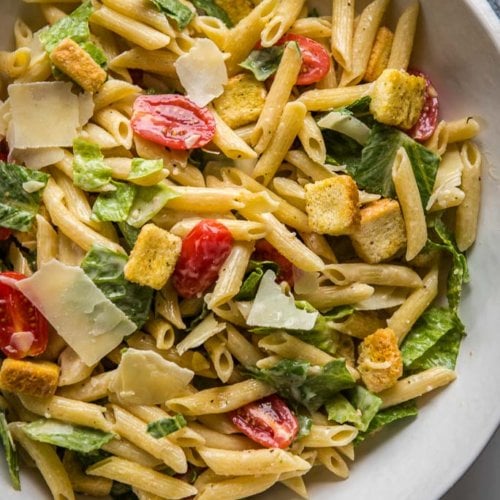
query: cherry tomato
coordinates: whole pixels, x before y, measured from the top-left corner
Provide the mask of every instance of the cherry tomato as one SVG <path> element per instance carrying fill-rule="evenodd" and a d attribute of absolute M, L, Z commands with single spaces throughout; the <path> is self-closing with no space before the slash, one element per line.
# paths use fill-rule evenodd
<path fill-rule="evenodd" d="M 233 237 L 226 227 L 214 220 L 206 219 L 196 225 L 187 236 L 183 239 L 181 253 L 176 265 L 173 275 L 173 284 L 179 295 L 185 298 L 200 297 L 217 279 L 219 271 L 232 249 Z"/>
<path fill-rule="evenodd" d="M 131 124 L 134 132 L 145 139 L 176 150 L 184 150 L 203 147 L 214 138 L 216 125 L 212 113 L 206 108 L 201 108 L 184 96 L 172 94 L 150 95 L 139 96 L 134 103 Z"/>
<path fill-rule="evenodd" d="M 5 355 L 11 358 L 19 359 L 28 356 L 37 356 L 45 351 L 48 339 L 48 324 L 46 319 L 20 291 L 16 289 L 12 281 L 18 281 L 26 278 L 25 275 L 15 272 L 2 272 L 0 276 L 0 348 Z"/>
<path fill-rule="evenodd" d="M 276 395 L 272 395 L 262 399 L 248 404 L 232 412 L 231 417 L 233 424 L 237 427 L 247 436 L 254 441 L 268 448 L 287 448 L 293 441 L 297 435 L 299 428 L 297 419 L 282 399 Z"/>
<path fill-rule="evenodd" d="M 428 76 L 424 73 L 418 70 L 408 70 L 410 74 L 423 77 L 426 81 L 425 99 L 423 109 L 417 122 L 407 133 L 414 139 L 421 142 L 430 138 L 434 132 L 438 122 L 439 104 L 438 94 Z"/>
<path fill-rule="evenodd" d="M 276 45 L 281 45 L 288 42 L 293 41 L 297 42 L 301 51 L 302 61 L 302 66 L 296 84 L 299 85 L 310 85 L 323 79 L 329 71 L 331 64 L 331 60 L 330 56 L 324 47 L 317 42 L 309 38 L 299 35 L 291 34 L 287 34 L 278 41 Z"/>
<path fill-rule="evenodd" d="M 10 229 L 2 227 L 0 227 L 0 241 L 4 241 L 8 239 L 11 235 L 12 234 Z"/>
<path fill-rule="evenodd" d="M 256 244 L 252 259 L 258 261 L 272 261 L 278 264 L 279 268 L 279 272 L 277 276 L 277 282 L 287 281 L 291 287 L 294 283 L 293 270 L 293 264 L 285 257 L 281 254 L 269 243 L 265 240 L 259 240 Z"/>

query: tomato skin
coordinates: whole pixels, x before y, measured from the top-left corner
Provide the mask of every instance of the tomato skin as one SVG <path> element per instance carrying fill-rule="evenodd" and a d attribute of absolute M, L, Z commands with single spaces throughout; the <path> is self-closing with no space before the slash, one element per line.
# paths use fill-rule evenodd
<path fill-rule="evenodd" d="M 317 42 L 309 38 L 299 35 L 291 34 L 287 34 L 278 41 L 276 45 L 282 45 L 288 42 L 294 41 L 298 44 L 301 52 L 302 60 L 302 66 L 296 84 L 301 86 L 314 84 L 318 82 L 324 78 L 328 72 L 332 64 L 330 56 L 324 47 Z"/>
<path fill-rule="evenodd" d="M 291 287 L 294 283 L 293 265 L 290 261 L 276 250 L 270 243 L 265 240 L 259 240 L 256 244 L 252 259 L 258 261 L 272 261 L 278 264 L 279 270 L 276 280 L 278 282 L 287 281 Z"/>
<path fill-rule="evenodd" d="M 0 241 L 4 241 L 8 239 L 11 235 L 12 233 L 10 229 L 2 227 L 0 227 Z"/>
<path fill-rule="evenodd" d="M 12 286 L 9 280 L 19 281 L 26 278 L 25 275 L 15 272 L 2 272 L 0 276 L 0 348 L 7 357 L 19 359 L 29 356 L 36 356 L 41 354 L 46 350 L 48 339 L 48 322 L 29 300 L 18 290 Z"/>
<path fill-rule="evenodd" d="M 234 238 L 226 227 L 214 220 L 206 219 L 197 224 L 183 240 L 181 252 L 173 274 L 173 284 L 179 295 L 185 298 L 199 297 L 216 281 L 221 267 L 231 251 Z"/>
<path fill-rule="evenodd" d="M 231 413 L 230 417 L 234 425 L 249 438 L 265 447 L 272 448 L 287 448 L 293 441 L 297 435 L 299 429 L 298 420 L 281 398 L 275 395 L 272 395 L 262 399 L 248 404 L 238 409 Z"/>
<path fill-rule="evenodd" d="M 437 92 L 429 78 L 426 74 L 418 70 L 410 69 L 407 73 L 417 76 L 423 77 L 426 81 L 425 99 L 423 109 L 416 124 L 407 132 L 411 137 L 417 141 L 422 142 L 430 138 L 434 132 L 438 123 L 439 105 L 439 100 Z"/>
<path fill-rule="evenodd" d="M 145 139 L 176 150 L 185 150 L 202 147 L 211 141 L 215 134 L 215 121 L 211 112 L 206 108 L 201 108 L 184 96 L 172 94 L 165 94 L 161 95 L 144 95 L 137 98 L 134 103 L 131 124 L 133 132 Z"/>

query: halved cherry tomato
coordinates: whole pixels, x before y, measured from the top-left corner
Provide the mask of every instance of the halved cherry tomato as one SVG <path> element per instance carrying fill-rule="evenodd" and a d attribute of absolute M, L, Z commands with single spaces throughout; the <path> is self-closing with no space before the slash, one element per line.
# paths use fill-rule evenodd
<path fill-rule="evenodd" d="M 0 241 L 4 241 L 8 239 L 11 235 L 12 233 L 10 229 L 2 227 L 0 227 Z"/>
<path fill-rule="evenodd" d="M 279 272 L 277 276 L 277 282 L 287 281 L 291 287 L 294 283 L 293 270 L 293 264 L 285 257 L 281 254 L 269 243 L 265 240 L 260 240 L 256 243 L 254 252 L 252 255 L 252 259 L 258 261 L 272 261 L 279 265 Z"/>
<path fill-rule="evenodd" d="M 212 113 L 206 108 L 201 108 L 184 96 L 172 94 L 152 95 L 139 96 L 134 103 L 131 124 L 134 132 L 143 138 L 176 150 L 184 150 L 202 147 L 213 139 L 216 126 Z"/>
<path fill-rule="evenodd" d="M 418 70 L 408 70 L 410 74 L 423 77 L 426 81 L 425 99 L 423 109 L 417 122 L 407 133 L 414 139 L 421 142 L 430 138 L 434 132 L 438 121 L 439 105 L 439 101 L 437 92 L 429 78 L 426 74 Z"/>
<path fill-rule="evenodd" d="M 299 428 L 297 419 L 282 399 L 276 395 L 272 395 L 262 399 L 248 404 L 238 409 L 231 413 L 231 419 L 234 425 L 240 429 L 244 434 L 254 441 L 266 447 L 273 448 L 287 448 L 293 441 L 297 435 Z"/>
<path fill-rule="evenodd" d="M 331 64 L 331 60 L 330 56 L 324 47 L 317 42 L 309 38 L 299 35 L 291 34 L 287 34 L 278 41 L 276 45 L 281 45 L 294 40 L 299 46 L 302 58 L 302 66 L 296 84 L 299 85 L 310 85 L 323 79 L 329 71 Z"/>
<path fill-rule="evenodd" d="M 196 225 L 187 236 L 183 239 L 181 253 L 176 265 L 173 275 L 173 284 L 179 295 L 185 298 L 199 297 L 216 281 L 219 271 L 232 249 L 233 237 L 226 227 L 214 220 L 206 219 Z"/>
<path fill-rule="evenodd" d="M 43 353 L 47 347 L 48 335 L 48 322 L 33 304 L 16 288 L 13 282 L 25 279 L 25 275 L 15 272 L 2 272 L 0 276 L 0 348 L 5 355 L 11 358 L 19 359 L 29 356 L 36 356 Z"/>

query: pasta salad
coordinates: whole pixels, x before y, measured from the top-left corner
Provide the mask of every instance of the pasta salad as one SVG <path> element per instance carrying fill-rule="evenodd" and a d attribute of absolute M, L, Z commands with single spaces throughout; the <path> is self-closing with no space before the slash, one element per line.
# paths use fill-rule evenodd
<path fill-rule="evenodd" d="M 15 50 L 0 52 L 1 94 L 0 108 L 0 436 L 13 489 L 20 489 L 19 450 L 34 461 L 54 499 L 73 499 L 76 494 L 147 499 L 239 499 L 262 493 L 278 483 L 307 499 L 305 476 L 314 467 L 323 467 L 337 478 L 346 479 L 358 445 L 390 423 L 418 415 L 418 397 L 454 381 L 460 343 L 466 331 L 458 315 L 462 288 L 470 280 L 465 253 L 476 239 L 480 192 L 481 153 L 472 141 L 480 127 L 472 117 L 449 121 L 440 117 L 439 94 L 430 76 L 410 62 L 421 6 L 407 1 L 394 25 L 384 20 L 392 7 L 390 0 L 374 0 L 361 7 L 352 0 L 332 0 L 331 14 L 319 13 L 304 0 L 67 0 L 63 3 L 27 0 L 44 18 L 42 27 L 17 19 L 14 26 Z"/>

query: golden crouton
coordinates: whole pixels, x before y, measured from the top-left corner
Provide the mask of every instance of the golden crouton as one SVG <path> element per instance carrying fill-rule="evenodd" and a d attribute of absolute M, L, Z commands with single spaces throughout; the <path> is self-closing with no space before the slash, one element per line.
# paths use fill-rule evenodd
<path fill-rule="evenodd" d="M 385 199 L 381 199 L 368 204 L 360 210 L 361 217 L 359 226 L 350 236 L 351 241 L 357 254 L 363 261 L 373 264 L 386 260 L 394 256 L 406 243 L 406 232 L 404 222 L 399 204 L 396 200 Z"/>
<path fill-rule="evenodd" d="M 70 38 L 66 38 L 60 42 L 50 54 L 50 60 L 56 67 L 68 76 L 86 91 L 94 93 L 103 85 L 107 78 L 107 74 L 93 59 L 89 54 L 74 41 Z"/>
<path fill-rule="evenodd" d="M 146 224 L 142 229 L 133 248 L 129 259 L 124 269 L 125 278 L 130 281 L 159 290 L 166 284 L 173 272 L 181 250 L 182 242 L 179 237 L 168 232 L 153 224 Z"/>
<path fill-rule="evenodd" d="M 357 185 L 353 179 L 347 175 L 340 175 L 305 185 L 306 209 L 310 228 L 314 232 L 322 234 L 337 235 L 343 235 L 352 233 L 356 228 L 360 219 L 360 211 L 358 207 L 359 198 Z"/>
<path fill-rule="evenodd" d="M 373 82 L 378 78 L 387 67 L 391 52 L 394 36 L 391 30 L 385 27 L 381 27 L 378 31 L 376 37 L 365 73 L 364 80 L 368 82 Z"/>
<path fill-rule="evenodd" d="M 369 390 L 375 393 L 380 392 L 394 385 L 402 375 L 403 369 L 402 355 L 399 349 L 396 334 L 389 328 L 379 329 L 365 338 L 359 347 L 358 366 L 358 370 L 364 383 Z"/>
<path fill-rule="evenodd" d="M 257 81 L 254 76 L 248 73 L 242 73 L 230 78 L 226 86 L 222 95 L 213 102 L 216 110 L 222 119 L 233 129 L 243 126 L 256 121 L 263 109 L 266 97 L 266 91 L 264 83 Z"/>
<path fill-rule="evenodd" d="M 425 79 L 419 76 L 414 76 L 409 74 L 404 71 L 395 69 L 386 69 L 376 81 L 371 94 L 371 99 L 370 110 L 376 120 L 382 123 L 393 126 L 409 129 L 416 123 L 420 115 L 424 105 L 424 96 L 426 87 L 426 83 Z"/>
<path fill-rule="evenodd" d="M 36 397 L 48 397 L 54 395 L 57 388 L 59 376 L 59 366 L 51 362 L 45 361 L 35 361 L 17 360 L 8 358 L 3 361 L 0 370 L 0 388 L 9 392 L 14 392 Z"/>
<path fill-rule="evenodd" d="M 227 13 L 232 23 L 235 25 L 242 19 L 248 15 L 253 9 L 258 2 L 254 0 L 215 0 L 215 4 L 216 4 Z"/>

